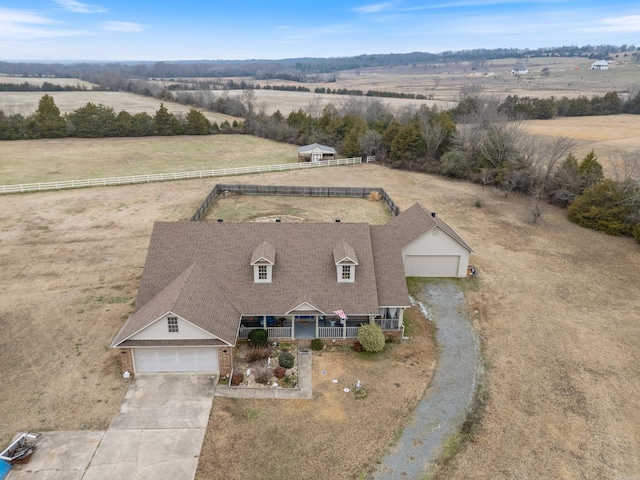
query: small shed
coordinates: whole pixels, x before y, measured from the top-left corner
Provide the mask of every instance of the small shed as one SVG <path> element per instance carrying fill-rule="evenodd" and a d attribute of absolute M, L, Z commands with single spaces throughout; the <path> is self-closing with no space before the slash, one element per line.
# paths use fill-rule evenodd
<path fill-rule="evenodd" d="M 609 68 L 609 63 L 605 60 L 599 60 L 591 64 L 591 70 L 608 70 Z"/>
<path fill-rule="evenodd" d="M 337 154 L 336 150 L 332 147 L 327 146 L 316 143 L 308 145 L 299 147 L 298 150 L 298 157 L 299 161 L 305 161 L 316 162 L 331 159 L 335 159 Z"/>
<path fill-rule="evenodd" d="M 524 66 L 515 66 L 511 71 L 511 75 L 517 76 L 519 75 L 523 75 L 528 73 L 528 68 Z"/>

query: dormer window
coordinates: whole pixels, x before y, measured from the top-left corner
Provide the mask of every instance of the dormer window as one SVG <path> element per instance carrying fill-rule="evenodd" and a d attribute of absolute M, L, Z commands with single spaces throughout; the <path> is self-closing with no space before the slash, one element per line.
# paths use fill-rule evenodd
<path fill-rule="evenodd" d="M 342 265 L 342 281 L 350 281 L 351 279 L 352 266 L 350 265 Z"/>
<path fill-rule="evenodd" d="M 251 264 L 254 268 L 254 283 L 272 283 L 272 270 L 275 263 L 275 248 L 268 242 L 265 241 L 257 246 L 252 255 Z"/>
<path fill-rule="evenodd" d="M 268 279 L 268 274 L 267 265 L 258 265 L 258 280 L 264 281 Z"/>
<path fill-rule="evenodd" d="M 358 264 L 358 260 L 354 250 L 347 242 L 342 242 L 335 246 L 333 253 L 334 257 L 334 262 L 336 266 L 337 280 L 340 283 L 351 283 L 355 282 L 355 271 Z"/>

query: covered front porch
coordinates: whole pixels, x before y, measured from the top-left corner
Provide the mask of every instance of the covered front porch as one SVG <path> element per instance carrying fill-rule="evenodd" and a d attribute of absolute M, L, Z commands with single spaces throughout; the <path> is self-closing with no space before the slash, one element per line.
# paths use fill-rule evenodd
<path fill-rule="evenodd" d="M 379 315 L 355 315 L 342 320 L 338 316 L 318 315 L 289 315 L 280 317 L 270 316 L 242 316 L 238 339 L 247 339 L 250 332 L 256 329 L 266 329 L 270 339 L 311 339 L 315 338 L 328 339 L 347 339 L 356 338 L 360 327 L 369 323 L 376 323 L 385 331 L 395 331 L 402 330 L 402 320 L 403 308 L 398 308 L 393 310 L 393 318 L 388 310 Z"/>

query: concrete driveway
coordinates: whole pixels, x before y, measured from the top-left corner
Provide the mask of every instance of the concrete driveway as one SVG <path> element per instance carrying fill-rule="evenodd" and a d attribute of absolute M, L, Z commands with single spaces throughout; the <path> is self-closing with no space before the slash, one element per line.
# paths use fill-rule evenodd
<path fill-rule="evenodd" d="M 215 391 L 215 380 L 205 375 L 173 374 L 137 375 L 124 397 L 119 414 L 114 419 L 106 432 L 45 432 L 37 450 L 28 464 L 14 467 L 6 480 L 101 480 L 107 478 L 111 480 L 141 480 L 165 478 L 190 480 L 194 477 Z"/>

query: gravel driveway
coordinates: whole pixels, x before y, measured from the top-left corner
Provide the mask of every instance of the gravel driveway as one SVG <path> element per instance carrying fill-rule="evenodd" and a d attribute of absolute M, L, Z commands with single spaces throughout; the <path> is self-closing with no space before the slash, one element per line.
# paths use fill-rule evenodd
<path fill-rule="evenodd" d="M 422 400 L 414 411 L 408 424 L 391 452 L 383 459 L 370 478 L 394 480 L 422 479 L 440 454 L 444 445 L 451 436 L 458 432 L 465 419 L 474 397 L 480 365 L 480 354 L 478 338 L 470 322 L 464 296 L 458 284 L 450 280 L 438 280 L 427 284 L 415 298 L 415 302 L 434 323 L 437 329 L 437 340 L 440 350 L 436 372 Z"/>

